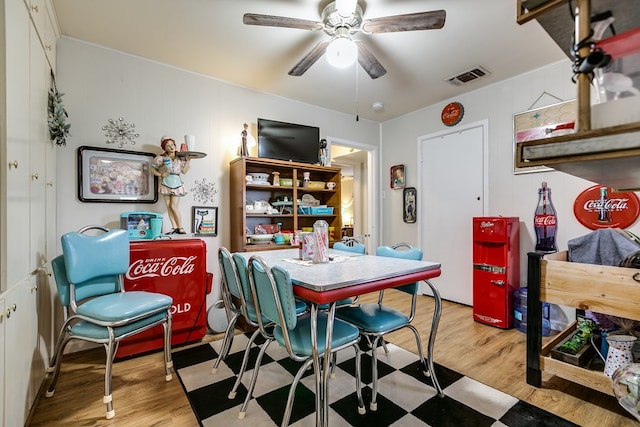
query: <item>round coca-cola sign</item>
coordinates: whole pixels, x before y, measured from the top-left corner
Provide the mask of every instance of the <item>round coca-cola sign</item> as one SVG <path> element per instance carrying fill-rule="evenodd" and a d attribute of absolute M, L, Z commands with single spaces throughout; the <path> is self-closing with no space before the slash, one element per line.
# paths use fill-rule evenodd
<path fill-rule="evenodd" d="M 578 195 L 574 203 L 574 215 L 582 225 L 592 230 L 603 228 L 620 228 L 624 229 L 632 225 L 638 218 L 640 211 L 640 203 L 638 197 L 632 192 L 618 192 L 609 187 L 601 185 L 595 185 L 585 190 Z"/>
<path fill-rule="evenodd" d="M 444 125 L 449 126 L 453 126 L 458 124 L 462 119 L 464 114 L 464 110 L 463 105 L 459 102 L 453 102 L 446 105 L 443 109 L 441 113 L 441 120 Z"/>

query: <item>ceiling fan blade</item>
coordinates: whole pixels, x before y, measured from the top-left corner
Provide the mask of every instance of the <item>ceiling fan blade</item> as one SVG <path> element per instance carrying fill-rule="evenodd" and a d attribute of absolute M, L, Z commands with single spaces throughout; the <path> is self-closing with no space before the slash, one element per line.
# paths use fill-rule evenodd
<path fill-rule="evenodd" d="M 279 27 L 312 30 L 321 30 L 324 25 L 320 22 L 286 17 L 278 16 L 247 13 L 243 15 L 243 23 L 247 25 L 269 26 L 274 27 Z"/>
<path fill-rule="evenodd" d="M 358 48 L 358 62 L 371 78 L 375 79 L 382 76 L 386 74 L 387 71 L 363 43 L 359 41 L 355 41 Z"/>
<path fill-rule="evenodd" d="M 304 74 L 325 52 L 330 41 L 321 41 L 287 73 L 292 76 L 300 76 Z"/>
<path fill-rule="evenodd" d="M 446 16 L 445 10 L 434 10 L 436 11 L 423 12 L 408 14 L 383 17 L 371 19 L 363 21 L 361 28 L 363 32 L 372 34 L 379 33 L 383 33 L 420 30 L 439 29 L 443 27 L 445 22 Z"/>

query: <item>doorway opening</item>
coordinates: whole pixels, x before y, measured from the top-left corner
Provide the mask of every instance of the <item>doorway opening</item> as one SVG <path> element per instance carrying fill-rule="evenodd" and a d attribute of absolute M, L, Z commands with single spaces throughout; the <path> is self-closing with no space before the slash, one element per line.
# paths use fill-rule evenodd
<path fill-rule="evenodd" d="M 365 144 L 333 138 L 327 138 L 329 154 L 331 165 L 342 169 L 342 180 L 341 184 L 342 200 L 341 212 L 343 228 L 342 233 L 343 237 L 354 237 L 366 245 L 368 254 L 378 245 L 378 215 L 379 207 L 374 196 L 378 187 L 377 172 L 377 147 Z"/>

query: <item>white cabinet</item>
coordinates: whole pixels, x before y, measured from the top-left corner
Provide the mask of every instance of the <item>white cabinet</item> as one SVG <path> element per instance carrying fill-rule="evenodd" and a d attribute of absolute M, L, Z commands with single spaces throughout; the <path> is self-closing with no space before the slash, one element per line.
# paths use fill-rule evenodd
<path fill-rule="evenodd" d="M 3 426 L 24 426 L 38 389 L 33 389 L 30 379 L 33 373 L 34 359 L 34 344 L 37 338 L 36 321 L 34 315 L 36 308 L 37 288 L 31 280 L 26 280 L 15 286 L 9 291 L 4 293 L 0 299 L 0 306 L 2 310 L 0 314 L 0 337 L 3 337 L 3 350 L 4 356 L 2 360 L 3 365 L 0 371 L 4 371 L 4 375 L 0 372 L 0 378 L 4 377 L 4 389 L 0 406 L 4 411 Z"/>
<path fill-rule="evenodd" d="M 0 183 L 3 200 L 0 224 L 2 239 L 0 252 L 3 256 L 0 260 L 2 271 L 1 281 L 4 290 L 29 276 L 29 245 L 24 243 L 29 227 L 29 193 L 30 155 L 29 151 L 30 137 L 30 97 L 29 93 L 30 75 L 30 22 L 24 3 L 18 0 L 5 0 L 5 62 L 2 66 L 6 82 L 6 97 L 3 101 L 5 114 L 0 125 L 6 129 L 6 144 L 0 144 L 5 147 Z"/>
<path fill-rule="evenodd" d="M 4 35 L 0 42 L 0 75 L 4 80 L 0 94 L 0 332 L 0 426 L 24 426 L 45 376 L 45 366 L 53 347 L 55 291 L 44 268 L 56 254 L 57 233 L 55 227 L 56 195 L 55 187 L 56 147 L 49 139 L 47 119 L 48 89 L 51 83 L 51 68 L 55 63 L 55 42 L 57 26 L 49 11 L 50 0 L 5 0 L 0 3 L 0 32 Z"/>

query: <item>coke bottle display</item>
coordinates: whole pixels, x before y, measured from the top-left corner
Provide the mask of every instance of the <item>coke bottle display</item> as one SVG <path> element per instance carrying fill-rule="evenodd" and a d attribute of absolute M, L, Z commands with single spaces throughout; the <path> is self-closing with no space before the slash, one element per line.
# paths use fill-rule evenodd
<path fill-rule="evenodd" d="M 539 190 L 539 198 L 534 217 L 534 226 L 537 240 L 535 250 L 547 253 L 557 252 L 556 238 L 557 228 L 557 221 L 556 212 L 551 199 L 551 191 L 546 182 L 542 182 L 541 188 Z"/>
<path fill-rule="evenodd" d="M 607 205 L 607 200 L 608 196 L 607 191 L 607 187 L 600 187 L 600 197 L 598 205 L 598 214 L 597 221 L 601 223 L 608 223 L 612 222 L 611 213 Z"/>

